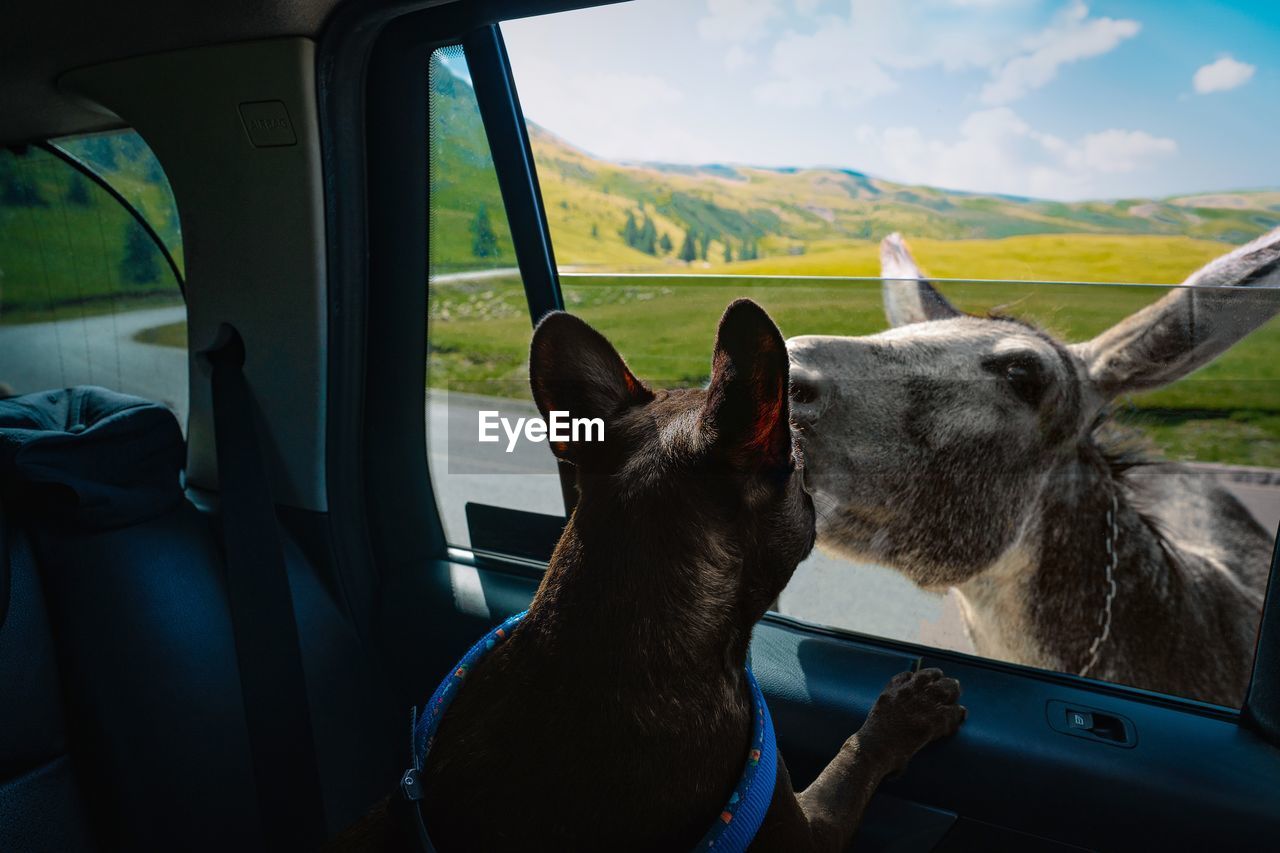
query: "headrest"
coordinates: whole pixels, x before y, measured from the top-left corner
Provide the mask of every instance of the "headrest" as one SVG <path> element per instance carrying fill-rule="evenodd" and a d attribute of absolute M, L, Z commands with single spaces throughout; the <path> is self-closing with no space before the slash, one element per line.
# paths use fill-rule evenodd
<path fill-rule="evenodd" d="M 81 386 L 0 399 L 0 491 L 12 511 L 93 531 L 137 523 L 162 514 L 182 500 L 181 471 L 186 456 L 182 434 L 174 414 L 159 404 L 94 386 Z"/>

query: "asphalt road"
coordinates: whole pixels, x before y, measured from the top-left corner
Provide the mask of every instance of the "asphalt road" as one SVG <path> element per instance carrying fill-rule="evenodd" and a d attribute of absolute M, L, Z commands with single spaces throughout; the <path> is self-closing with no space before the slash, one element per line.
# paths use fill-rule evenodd
<path fill-rule="evenodd" d="M 185 310 L 179 306 L 35 324 L 0 326 L 0 379 L 21 393 L 84 383 L 99 384 L 160 401 L 171 407 L 185 426 L 187 410 L 187 358 L 183 350 L 135 342 L 134 335 L 142 330 L 183 320 Z M 428 455 L 449 542 L 465 548 L 469 543 L 463 505 L 472 501 L 559 515 L 564 512 L 553 459 L 546 445 L 519 441 L 513 453 L 504 453 L 505 441 L 481 446 L 475 440 L 480 409 L 498 409 L 507 419 L 536 414 L 530 403 L 432 391 L 427 394 Z M 817 552 L 802 564 L 779 602 L 783 613 L 821 624 L 947 648 L 971 650 L 952 598 L 923 592 L 889 568 L 852 562 Z M 1271 530 L 1280 518 L 1280 474 L 1267 470 L 1204 465 L 1212 470 Z"/>
<path fill-rule="evenodd" d="M 185 429 L 188 401 L 187 361 L 185 352 L 173 348 L 136 342 L 132 336 L 143 330 L 185 320 L 186 312 L 182 305 L 49 322 L 0 326 L 0 380 L 21 394 L 78 384 L 94 384 L 155 400 L 174 410 Z"/>

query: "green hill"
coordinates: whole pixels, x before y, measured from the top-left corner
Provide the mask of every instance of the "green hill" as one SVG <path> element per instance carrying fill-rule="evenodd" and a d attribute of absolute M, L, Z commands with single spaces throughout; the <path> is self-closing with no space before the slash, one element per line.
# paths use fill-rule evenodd
<path fill-rule="evenodd" d="M 617 163 L 594 157 L 530 122 L 532 145 L 557 259 L 562 266 L 699 271 L 711 266 L 730 272 L 747 257 L 743 271 L 766 272 L 759 259 L 773 259 L 766 271 L 783 271 L 796 256 L 849 250 L 898 230 L 913 238 L 945 240 L 989 240 L 1020 236 L 1066 234 L 1157 235 L 1232 243 L 1243 242 L 1280 224 L 1280 192 L 1225 192 L 1156 200 L 1138 199 L 1069 203 L 905 185 L 844 169 L 783 169 L 713 164 L 692 166 L 655 163 Z M 433 101 L 438 144 L 436 181 L 442 187 L 432 203 L 438 226 L 433 256 L 439 268 L 511 265 L 509 241 L 499 234 L 499 256 L 479 259 L 471 255 L 472 225 L 480 202 L 490 211 L 502 210 L 473 94 L 468 85 L 440 65 L 433 75 Z M 691 263 L 679 259 L 688 236 L 696 258 Z M 646 222 L 652 223 L 652 242 L 637 237 Z M 824 275 L 841 272 L 834 263 L 821 263 Z M 1034 267 L 1016 277 L 1036 277 Z M 735 266 L 725 266 L 726 248 Z M 637 228 L 626 227 L 629 215 Z"/>
<path fill-rule="evenodd" d="M 688 229 L 711 238 L 707 261 L 722 261 L 725 243 L 737 260 L 744 245 L 757 244 L 760 255 L 796 255 L 829 250 L 856 242 L 876 241 L 896 230 L 913 237 L 947 240 L 993 239 L 1040 234 L 1169 235 L 1239 244 L 1280 224 L 1280 192 L 1238 192 L 1159 200 L 1138 199 L 1068 203 L 969 193 L 899 184 L 847 170 L 825 169 L 781 170 L 738 166 L 678 167 L 660 164 L 619 164 L 596 159 L 536 126 L 530 133 L 559 261 L 570 266 L 616 262 L 626 215 L 648 216 L 679 245 Z M 673 258 L 627 256 L 638 264 Z"/>

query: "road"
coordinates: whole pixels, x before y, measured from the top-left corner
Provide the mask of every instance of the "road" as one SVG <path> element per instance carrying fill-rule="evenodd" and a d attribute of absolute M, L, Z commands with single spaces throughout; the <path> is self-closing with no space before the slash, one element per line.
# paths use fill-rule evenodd
<path fill-rule="evenodd" d="M 136 342 L 133 337 L 140 331 L 185 320 L 185 307 L 180 305 L 48 322 L 0 326 L 0 380 L 21 393 L 57 388 L 73 384 L 95 384 L 159 401 L 174 410 L 185 429 L 187 417 L 188 381 L 186 353 L 174 348 Z"/>
<path fill-rule="evenodd" d="M 183 320 L 185 311 L 181 306 L 34 324 L 0 326 L 0 379 L 21 393 L 83 383 L 100 384 L 166 403 L 185 425 L 187 406 L 187 360 L 184 350 L 136 342 L 133 337 L 142 330 Z M 513 453 L 504 453 L 505 443 L 481 445 L 475 441 L 479 410 L 498 409 L 509 419 L 536 415 L 532 404 L 432 390 L 427 394 L 428 456 L 448 537 L 452 545 L 470 546 L 463 507 L 468 500 L 561 516 L 564 510 L 552 456 L 545 445 L 519 441 Z M 892 570 L 837 558 L 817 552 L 802 564 L 780 600 L 781 612 L 821 624 L 952 649 L 971 650 L 954 599 L 921 591 Z M 1280 475 L 1269 470 L 1203 465 L 1211 470 L 1272 530 L 1280 516 Z"/>

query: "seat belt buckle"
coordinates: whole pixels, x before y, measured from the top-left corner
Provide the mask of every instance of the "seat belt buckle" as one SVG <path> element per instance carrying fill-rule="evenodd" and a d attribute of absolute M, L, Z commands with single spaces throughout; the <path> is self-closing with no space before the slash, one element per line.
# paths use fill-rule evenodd
<path fill-rule="evenodd" d="M 400 782 L 400 789 L 405 799 L 409 801 L 416 802 L 420 801 L 423 796 L 423 791 L 417 768 L 409 768 L 402 774 Z"/>

